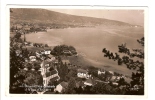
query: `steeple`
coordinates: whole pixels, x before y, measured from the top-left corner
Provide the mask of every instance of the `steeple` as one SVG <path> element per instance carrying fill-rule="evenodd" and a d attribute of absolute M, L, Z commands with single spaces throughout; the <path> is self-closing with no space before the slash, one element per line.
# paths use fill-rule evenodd
<path fill-rule="evenodd" d="M 25 31 L 24 33 L 24 42 L 26 42 Z"/>

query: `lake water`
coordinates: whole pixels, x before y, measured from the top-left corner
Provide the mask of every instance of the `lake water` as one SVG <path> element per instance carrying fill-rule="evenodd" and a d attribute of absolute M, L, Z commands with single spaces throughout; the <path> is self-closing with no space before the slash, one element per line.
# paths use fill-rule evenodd
<path fill-rule="evenodd" d="M 71 45 L 75 47 L 79 53 L 89 60 L 90 61 L 98 64 L 99 65 L 110 66 L 105 68 L 108 70 L 112 70 L 123 73 L 127 74 L 131 74 L 131 71 L 127 69 L 124 65 L 120 66 L 117 65 L 117 62 L 115 62 L 106 58 L 103 57 L 102 49 L 105 48 L 113 52 L 118 52 L 118 45 L 123 44 L 121 43 L 126 43 L 127 47 L 132 48 L 141 48 L 141 47 L 136 41 L 142 37 L 143 37 L 144 33 L 143 28 L 137 27 L 138 28 L 130 27 L 98 27 L 94 28 L 75 28 L 57 29 L 53 29 L 49 30 L 46 32 L 45 33 L 43 32 L 28 34 L 26 36 L 27 41 L 29 41 L 37 43 L 46 43 L 50 46 L 55 46 L 61 44 Z"/>

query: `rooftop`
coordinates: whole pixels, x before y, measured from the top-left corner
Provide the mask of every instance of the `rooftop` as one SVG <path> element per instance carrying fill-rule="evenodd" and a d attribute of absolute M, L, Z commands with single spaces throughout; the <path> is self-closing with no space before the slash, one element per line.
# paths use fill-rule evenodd
<path fill-rule="evenodd" d="M 51 81 L 53 81 L 51 82 L 55 81 L 59 79 L 59 76 L 57 76 L 49 80 Z"/>
<path fill-rule="evenodd" d="M 68 87 L 68 83 L 66 82 L 62 82 L 60 83 L 62 87 Z"/>
<path fill-rule="evenodd" d="M 77 72 L 86 73 L 87 73 L 87 71 L 83 69 L 78 69 Z"/>
<path fill-rule="evenodd" d="M 52 75 L 57 74 L 57 71 L 56 70 L 52 70 L 52 71 L 46 73 L 46 77 L 48 77 Z"/>
<path fill-rule="evenodd" d="M 93 81 L 90 79 L 88 79 L 84 82 L 88 83 L 93 84 Z"/>
<path fill-rule="evenodd" d="M 62 60 L 63 64 L 66 64 L 64 63 L 68 64 L 71 62 L 68 60 Z"/>

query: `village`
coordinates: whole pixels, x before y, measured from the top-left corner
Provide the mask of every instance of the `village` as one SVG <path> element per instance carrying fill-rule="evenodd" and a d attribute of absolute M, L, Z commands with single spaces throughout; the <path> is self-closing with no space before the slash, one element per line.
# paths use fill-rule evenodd
<path fill-rule="evenodd" d="M 110 88 L 117 88 L 118 90 L 118 94 L 119 94 L 121 89 L 129 87 L 129 83 L 126 82 L 127 77 L 124 75 L 111 71 L 107 71 L 103 69 L 96 68 L 92 66 L 85 68 L 81 66 L 71 63 L 69 59 L 68 58 L 72 56 L 73 57 L 78 57 L 78 54 L 73 46 L 61 45 L 53 47 L 49 47 L 48 44 L 43 44 L 27 42 L 25 36 L 24 36 L 24 40 L 20 41 L 18 41 L 15 39 L 13 40 L 12 47 L 16 47 L 15 52 L 16 56 L 20 58 L 23 58 L 22 67 L 18 69 L 23 72 L 21 74 L 26 73 L 24 75 L 25 79 L 24 82 L 25 90 L 29 93 L 36 93 L 41 94 L 46 93 L 50 94 L 57 93 L 67 94 L 68 93 L 95 93 L 93 90 L 93 92 L 90 90 L 98 84 L 104 84 L 110 86 L 112 87 Z M 15 34 L 19 34 L 23 35 L 19 31 Z M 134 90 L 138 89 L 138 87 L 136 87 L 132 90 Z M 34 78 L 39 75 L 38 79 Z M 13 76 L 16 77 L 20 74 Z M 33 76 L 34 73 L 36 73 L 36 76 L 35 75 Z M 31 78 L 33 79 L 28 79 Z M 34 83 L 32 82 L 35 81 Z M 80 92 L 83 91 L 85 92 Z"/>
<path fill-rule="evenodd" d="M 18 81 L 13 84 L 14 85 L 20 84 L 19 87 L 21 86 L 24 87 L 24 93 L 29 93 L 34 94 L 32 93 L 45 94 L 55 94 L 59 93 L 64 94 L 97 94 L 95 93 L 99 94 L 103 92 L 104 91 L 104 94 L 109 92 L 111 88 L 114 93 L 112 94 L 123 94 L 125 90 L 126 91 L 134 91 L 132 92 L 137 91 L 142 87 L 139 85 L 135 85 L 134 88 L 130 88 L 131 78 L 132 77 L 121 74 L 120 74 L 111 70 L 107 70 L 103 68 L 98 68 L 94 66 L 86 66 L 80 65 L 71 61 L 72 59 L 76 60 L 77 58 L 82 59 L 78 56 L 80 55 L 73 46 L 61 45 L 56 46 L 52 47 L 47 44 L 39 43 L 34 43 L 27 41 L 26 42 L 26 38 L 25 34 L 35 33 L 40 32 L 47 32 L 49 28 L 50 29 L 55 28 L 57 27 L 51 27 L 47 25 L 42 25 L 26 23 L 22 23 L 24 24 L 13 24 L 10 28 L 10 50 L 16 51 L 15 52 L 15 54 L 12 59 L 17 58 L 21 59 L 16 61 L 20 61 L 19 67 L 18 70 L 19 70 L 13 77 L 19 79 L 17 78 L 22 76 L 23 80 L 22 81 Z M 99 86 L 101 89 L 103 85 L 106 90 L 102 90 L 98 90 Z M 140 73 L 136 73 L 136 78 L 139 74 Z M 23 38 L 20 37 L 23 36 Z"/>

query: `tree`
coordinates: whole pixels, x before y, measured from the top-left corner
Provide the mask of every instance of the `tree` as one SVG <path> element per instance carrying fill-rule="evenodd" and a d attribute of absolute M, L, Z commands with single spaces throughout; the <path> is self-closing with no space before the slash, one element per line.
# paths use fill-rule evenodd
<path fill-rule="evenodd" d="M 75 94 L 76 90 L 75 92 L 76 84 L 76 82 L 74 78 L 70 78 L 68 85 L 68 88 L 67 93 L 71 94 Z"/>
<path fill-rule="evenodd" d="M 66 64 L 64 64 L 60 63 L 60 66 L 57 68 L 58 72 L 59 75 L 61 80 L 64 81 L 66 76 L 68 73 L 68 68 Z"/>
<path fill-rule="evenodd" d="M 16 51 L 17 49 L 21 51 L 23 50 L 22 49 L 15 46 L 12 44 L 17 44 L 14 40 L 18 38 L 15 37 L 11 39 L 10 44 L 10 93 L 25 93 L 24 88 L 19 86 L 23 84 L 23 79 L 24 81 L 25 77 L 23 74 L 20 74 L 21 70 L 19 70 L 23 68 L 24 60 L 23 56 L 18 56 L 16 55 Z M 19 55 L 23 55 L 22 51 L 21 54 Z"/>
<path fill-rule="evenodd" d="M 118 66 L 119 65 L 125 64 L 129 70 L 130 69 L 136 70 L 136 75 L 133 71 L 132 77 L 132 81 L 131 84 L 132 88 L 134 85 L 142 85 L 142 89 L 139 89 L 141 90 L 134 93 L 136 94 L 134 95 L 139 94 L 143 95 L 144 93 L 144 37 L 143 37 L 139 40 L 136 41 L 140 44 L 141 44 L 142 48 L 138 49 L 134 49 L 130 50 L 130 49 L 126 47 L 126 44 L 123 44 L 118 46 L 119 52 L 120 53 L 125 54 L 121 57 L 118 53 L 113 53 L 108 50 L 107 51 L 105 47 L 102 52 L 104 53 L 104 57 L 108 57 L 110 59 L 118 62 Z M 136 57 L 136 61 L 135 59 Z"/>
<path fill-rule="evenodd" d="M 48 44 L 45 44 L 45 47 L 49 47 Z"/>
<path fill-rule="evenodd" d="M 30 86 L 38 85 L 41 86 L 43 85 L 43 80 L 42 75 L 41 75 L 36 71 L 37 72 L 32 71 L 34 72 L 30 71 L 28 72 L 27 72 L 26 76 L 27 76 L 24 81 L 24 83 Z"/>

